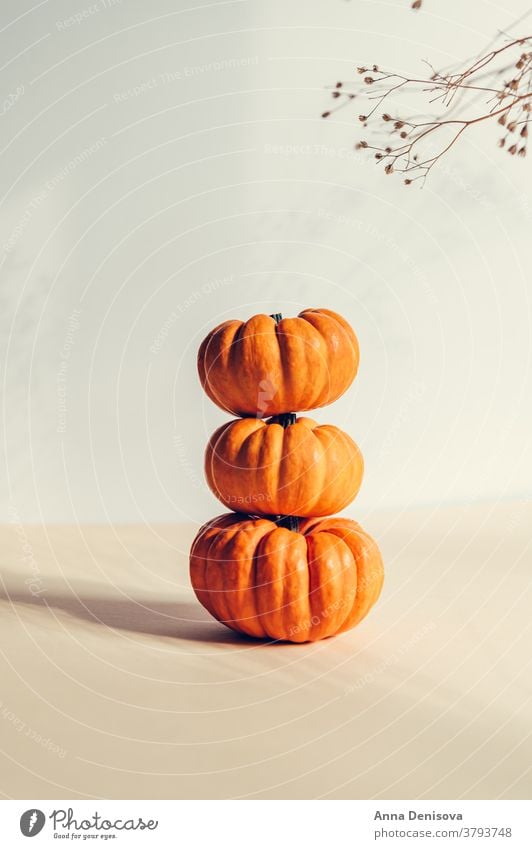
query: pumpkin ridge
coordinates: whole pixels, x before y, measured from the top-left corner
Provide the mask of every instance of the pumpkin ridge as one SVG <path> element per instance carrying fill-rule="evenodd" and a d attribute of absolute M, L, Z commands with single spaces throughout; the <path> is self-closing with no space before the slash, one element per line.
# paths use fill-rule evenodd
<path fill-rule="evenodd" d="M 319 534 L 311 535 L 310 534 L 307 539 L 307 549 L 309 552 L 309 571 L 310 575 L 309 594 L 310 604 L 312 615 L 311 626 L 309 629 L 309 638 L 315 639 L 316 630 L 320 630 L 324 617 L 323 612 L 326 605 L 324 605 L 324 596 L 329 588 L 326 583 L 330 583 L 332 579 L 326 580 L 322 580 L 322 570 L 320 567 L 320 558 L 318 555 L 318 550 L 320 546 Z M 322 638 L 329 635 L 326 633 L 322 633 Z M 315 618 L 319 621 L 314 622 Z M 312 549 L 312 558 L 310 553 Z M 316 585 L 313 586 L 314 581 Z"/>
<path fill-rule="evenodd" d="M 353 608 L 342 626 L 344 629 L 353 627 L 363 619 L 376 602 L 381 594 L 384 578 L 382 558 L 374 539 L 359 527 L 355 529 L 344 528 L 345 534 L 341 533 L 341 528 L 336 529 L 330 528 L 329 532 L 340 538 L 351 549 L 356 566 L 357 574 L 357 588 L 360 584 L 360 594 L 358 589 Z M 361 550 L 355 553 L 350 543 L 354 536 L 353 547 L 358 539 L 362 543 Z"/>
<path fill-rule="evenodd" d="M 211 380 L 211 375 L 217 376 L 220 371 L 222 375 L 230 367 L 231 355 L 235 338 L 244 324 L 236 320 L 224 324 L 210 334 L 205 351 L 206 384 L 209 388 L 209 394 L 213 401 L 219 405 L 223 403 L 224 382 L 222 377 L 221 398 L 217 385 L 218 381 Z M 213 354 L 213 348 L 217 349 Z"/>
<path fill-rule="evenodd" d="M 273 527 L 270 532 L 262 537 L 256 547 L 253 553 L 253 583 L 252 592 L 256 611 L 260 626 L 269 639 L 275 639 L 270 632 L 267 621 L 265 621 L 266 617 L 271 611 L 263 612 L 260 600 L 260 590 L 264 587 L 268 587 L 270 583 L 259 582 L 260 558 L 265 556 L 262 550 L 271 536 L 277 529 Z"/>
<path fill-rule="evenodd" d="M 240 421 L 245 422 L 249 421 L 256 422 L 257 426 L 247 432 L 239 447 L 236 457 L 236 459 L 240 460 L 240 453 L 245 454 L 250 448 L 265 424 L 264 420 L 258 419 L 250 419 L 246 417 L 241 419 Z M 231 422 L 228 424 L 239 426 L 239 420 Z"/>
<path fill-rule="evenodd" d="M 353 366 L 353 373 L 346 385 L 346 377 L 344 373 L 328 370 L 328 381 L 324 386 L 325 395 L 328 399 L 326 403 L 330 403 L 338 398 L 352 382 L 357 374 L 360 355 L 358 341 L 353 330 L 347 321 L 340 315 L 329 310 L 321 309 L 310 309 L 302 312 L 300 316 L 319 333 L 325 344 L 327 353 L 326 362 L 335 361 L 340 364 L 344 364 L 344 368 L 347 372 L 344 361 L 346 356 Z"/>
<path fill-rule="evenodd" d="M 228 625 L 228 617 L 226 616 L 225 601 L 223 597 L 223 592 L 220 596 L 220 590 L 213 586 L 212 575 L 220 571 L 220 565 L 219 558 L 214 556 L 214 551 L 225 551 L 225 538 L 219 539 L 217 535 L 213 535 L 204 559 L 205 566 L 204 577 L 205 585 L 208 589 L 208 600 L 218 619 L 224 624 Z M 222 564 L 225 559 L 222 557 Z"/>
<path fill-rule="evenodd" d="M 357 588 L 357 575 L 356 564 L 352 553 L 345 541 L 326 531 L 320 531 L 310 535 L 316 540 L 316 544 L 327 543 L 329 556 L 333 558 L 334 568 L 333 576 L 324 582 L 321 572 L 319 586 L 321 610 L 316 614 L 320 620 L 316 627 L 322 626 L 317 638 L 324 638 L 340 632 L 341 625 L 348 619 L 356 600 Z M 346 606 L 346 598 L 351 600 L 346 614 L 342 609 Z M 323 559 L 323 551 L 320 551 L 321 559 Z"/>
<path fill-rule="evenodd" d="M 299 432 L 300 436 L 298 450 L 303 459 L 303 467 L 299 477 L 299 482 L 297 494 L 298 513 L 312 513 L 317 507 L 327 474 L 326 460 L 322 446 L 316 434 L 316 429 L 308 429 L 303 425 Z M 322 454 L 317 461 L 305 466 L 308 457 L 313 457 L 316 449 Z M 305 450 L 305 441 L 308 446 Z"/>
<path fill-rule="evenodd" d="M 231 364 L 231 355 L 234 343 L 241 332 L 245 322 L 235 320 L 222 327 L 211 339 L 211 343 L 215 340 L 218 342 L 220 350 L 216 355 L 216 363 L 210 362 L 211 367 L 215 366 L 218 367 L 229 368 Z"/>
<path fill-rule="evenodd" d="M 276 438 L 275 451 L 271 473 L 271 488 L 272 500 L 271 505 L 272 509 L 277 515 L 279 507 L 279 504 L 277 499 L 279 491 L 279 484 L 281 477 L 281 467 L 284 438 L 285 429 L 280 425 L 281 431 L 279 432 L 277 427 L 275 427 L 273 433 Z M 275 501 L 273 501 L 273 496 L 275 493 Z M 272 454 L 274 449 L 272 447 Z"/>
<path fill-rule="evenodd" d="M 242 322 L 238 327 L 232 339 L 229 349 L 228 360 L 225 366 L 229 374 L 234 374 L 236 369 L 238 359 L 241 355 L 243 345 L 242 338 L 248 322 Z M 239 391 L 234 395 L 240 400 L 241 396 L 241 384 L 237 387 Z M 241 378 L 241 383 L 244 385 L 248 376 L 244 373 Z M 239 411 L 232 411 L 238 416 Z"/>
<path fill-rule="evenodd" d="M 274 606 L 270 603 L 269 613 L 273 621 L 270 627 L 270 635 L 273 627 L 277 630 L 276 639 L 289 640 L 297 642 L 304 641 L 300 639 L 294 640 L 294 633 L 299 634 L 301 629 L 301 616 L 308 618 L 308 562 L 306 541 L 303 536 L 284 527 L 278 527 L 278 544 L 268 555 L 280 552 L 281 556 L 278 561 L 278 572 L 276 579 L 280 587 L 280 603 Z M 298 562 L 296 558 L 300 558 L 302 553 L 305 559 L 305 567 L 303 571 L 298 568 Z M 300 586 L 303 579 L 304 587 Z"/>
<path fill-rule="evenodd" d="M 278 504 L 276 500 L 277 492 L 278 476 L 279 462 L 278 464 L 279 440 L 276 427 L 272 431 L 268 426 L 264 425 L 265 429 L 264 436 L 259 446 L 258 457 L 260 466 L 253 467 L 253 486 L 254 490 L 259 497 L 263 497 L 268 501 L 269 507 L 272 513 L 278 513 Z"/>
<path fill-rule="evenodd" d="M 298 430 L 296 424 L 294 424 L 282 430 L 279 460 L 278 491 L 281 499 L 285 501 L 283 515 L 294 515 L 294 504 L 299 504 L 299 477 L 294 468 L 295 461 L 294 457 L 298 458 L 298 446 L 292 445 L 297 438 Z M 293 495 L 294 491 L 298 494 Z"/>
<path fill-rule="evenodd" d="M 323 406 L 330 393 L 330 377 L 327 362 L 328 347 L 320 328 L 316 326 L 310 321 L 308 321 L 304 315 L 300 313 L 297 320 L 301 323 L 301 335 L 304 340 L 305 366 L 305 374 L 313 374 L 315 367 L 309 360 L 312 353 L 319 350 L 319 360 L 320 372 L 325 369 L 325 379 L 321 374 L 322 380 L 313 380 L 312 385 L 314 391 L 306 405 L 306 409 L 313 409 Z"/>
<path fill-rule="evenodd" d="M 235 580 L 230 574 L 224 588 L 229 594 L 228 608 L 231 614 L 231 621 L 236 626 L 236 630 L 243 631 L 254 637 L 263 637 L 267 635 L 257 615 L 256 597 L 253 590 L 255 577 L 255 554 L 263 534 L 258 532 L 263 530 L 254 525 L 252 530 L 243 541 L 237 534 L 229 543 L 231 558 L 231 562 L 236 564 Z"/>
<path fill-rule="evenodd" d="M 216 496 L 219 497 L 219 490 L 214 472 L 216 462 L 219 456 L 218 447 L 221 441 L 231 425 L 231 421 L 219 427 L 211 437 L 207 445 L 204 458 L 204 465 L 205 475 L 211 489 Z"/>
<path fill-rule="evenodd" d="M 333 479 L 334 469 L 334 464 L 331 457 L 331 448 L 330 431 L 325 429 L 327 426 L 322 426 L 315 431 L 315 437 L 322 453 L 324 472 L 319 490 L 320 496 L 320 513 L 330 513 L 330 502 L 331 498 L 330 494 L 331 486 L 336 485 L 336 475 Z M 339 476 L 344 473 L 343 467 L 339 464 Z M 342 509 L 343 504 L 337 509 Z"/>
<path fill-rule="evenodd" d="M 309 610 L 310 614 L 306 640 L 310 640 L 314 633 L 315 626 L 320 624 L 321 620 L 320 601 L 320 594 L 321 586 L 318 563 L 317 548 L 317 544 L 316 535 L 309 534 L 305 537 L 307 546 L 307 558 L 309 581 L 309 590 L 308 594 L 309 600 Z M 315 618 L 319 621 L 314 625 Z"/>
<path fill-rule="evenodd" d="M 348 558 L 349 566 L 352 566 L 353 575 L 351 578 L 346 572 L 345 563 L 342 563 L 338 573 L 341 577 L 341 587 L 336 594 L 342 601 L 341 605 L 334 601 L 331 608 L 326 615 L 334 614 L 340 607 L 345 605 L 345 601 L 346 595 L 351 595 L 351 593 L 347 593 L 347 589 L 350 582 L 352 588 L 352 600 L 349 608 L 342 618 L 338 617 L 332 617 L 333 621 L 331 628 L 333 633 L 339 633 L 343 625 L 349 618 L 356 603 L 358 588 L 358 579 L 357 564 L 353 553 L 348 545 L 341 536 L 334 534 L 327 530 L 316 532 L 316 535 L 321 537 L 323 535 L 329 540 L 335 554 L 339 560 Z"/>
<path fill-rule="evenodd" d="M 276 526 L 261 538 L 254 551 L 254 582 L 253 591 L 257 613 L 261 627 L 269 638 L 273 640 L 283 639 L 283 637 L 274 636 L 269 618 L 274 619 L 274 626 L 280 624 L 277 620 L 282 619 L 285 609 L 286 572 L 285 568 L 287 546 L 279 540 L 279 545 L 272 551 L 278 555 L 274 563 L 274 571 L 270 565 L 268 575 L 259 575 L 261 571 L 267 572 L 267 559 L 272 553 L 268 550 L 271 539 L 274 535 L 286 538 L 284 533 L 279 534 L 278 532 L 287 530 Z M 280 586 L 281 592 L 281 603 L 277 603 L 271 598 L 276 595 L 276 591 Z M 262 600 L 265 596 L 267 600 L 267 607 L 265 610 Z M 269 580 L 264 580 L 265 576 Z"/>
<path fill-rule="evenodd" d="M 315 476 L 318 477 L 318 468 L 320 471 L 319 480 L 314 482 L 313 489 L 314 496 L 313 505 L 314 510 L 320 508 L 320 512 L 323 512 L 323 508 L 320 503 L 322 494 L 324 491 L 326 481 L 329 476 L 329 460 L 324 446 L 319 437 L 320 427 L 312 430 L 312 436 L 321 452 L 321 458 L 319 463 L 312 465 L 318 467 L 315 471 Z"/>
<path fill-rule="evenodd" d="M 345 627 L 346 623 L 350 620 L 356 605 L 359 586 L 358 566 L 356 558 L 351 548 L 341 535 L 333 533 L 331 530 L 317 532 L 324 533 L 340 542 L 341 546 L 348 552 L 353 567 L 354 577 L 353 585 L 354 591 L 351 603 L 342 619 L 336 623 L 335 633 L 340 633 Z M 345 599 L 346 593 L 346 585 L 348 581 L 348 576 L 344 574 L 344 579 L 341 597 Z"/>
<path fill-rule="evenodd" d="M 363 458 L 358 446 L 347 433 L 333 425 L 325 424 L 316 429 L 316 435 L 322 446 L 327 467 L 327 486 L 323 485 L 320 491 L 325 504 L 320 501 L 320 514 L 324 515 L 344 509 L 348 504 L 352 502 L 359 492 L 363 475 Z M 344 497 L 339 504 L 335 496 L 339 489 L 344 493 Z"/>
<path fill-rule="evenodd" d="M 262 620 L 259 602 L 258 591 L 258 561 L 260 544 L 264 538 L 264 536 L 255 547 L 252 556 L 252 568 L 250 574 L 251 583 L 249 589 L 252 600 L 256 618 L 260 628 L 264 633 L 266 637 L 270 637 L 269 633 L 266 629 Z"/>
<path fill-rule="evenodd" d="M 298 316 L 297 320 L 301 329 L 300 336 L 305 364 L 304 369 L 304 374 L 313 375 L 316 369 L 321 372 L 325 371 L 329 377 L 329 370 L 327 366 L 327 343 L 319 329 L 313 326 L 311 322 L 305 321 L 302 317 Z M 322 380 L 320 389 L 320 380 L 316 379 L 312 380 L 313 394 L 306 400 L 305 409 L 312 409 L 322 406 L 329 393 L 330 382 L 330 378 Z M 317 355 L 317 364 L 313 362 L 312 355 Z"/>
<path fill-rule="evenodd" d="M 298 643 L 304 640 L 293 639 L 298 633 L 297 629 L 302 615 L 304 624 L 309 617 L 310 611 L 309 592 L 308 547 L 305 537 L 298 532 L 291 550 L 291 555 L 285 562 L 285 569 L 283 577 L 283 600 L 284 608 L 287 613 L 287 627 L 284 637 Z M 298 559 L 301 555 L 296 549 L 296 545 L 301 548 L 305 558 L 305 567 L 300 570 Z M 291 597 L 294 584 L 297 584 L 298 592 L 295 602 Z M 294 602 L 296 605 L 295 623 L 291 618 L 294 612 Z M 305 581 L 303 574 L 306 578 L 306 586 L 301 586 Z M 308 640 L 308 632 L 304 641 Z"/>
<path fill-rule="evenodd" d="M 275 397 L 282 397 L 284 380 L 281 356 L 276 332 L 277 324 L 272 322 L 272 316 L 260 314 L 249 320 L 246 334 L 245 339 L 243 362 L 250 364 L 250 371 L 260 373 L 263 377 L 257 388 L 258 394 L 256 398 L 256 413 L 258 418 L 261 412 L 260 405 L 261 401 L 265 401 L 266 405 Z M 267 405 L 262 411 L 262 415 L 267 414 L 268 410 Z M 261 319 L 260 329 L 254 329 Z"/>
<path fill-rule="evenodd" d="M 280 321 L 276 321 L 274 328 L 275 340 L 277 344 L 277 354 L 280 366 L 281 385 L 283 388 L 282 397 L 282 401 L 279 402 L 282 409 L 286 412 L 288 411 L 284 410 L 286 393 L 285 389 L 287 382 L 290 382 L 289 391 L 292 392 L 292 382 L 290 379 L 290 373 L 292 370 L 292 365 L 287 362 L 287 358 L 283 355 L 285 351 L 284 341 L 286 337 L 284 330 L 284 323 L 289 320 L 283 317 Z"/>
<path fill-rule="evenodd" d="M 254 589 L 255 581 L 255 555 L 259 545 L 260 541 L 265 534 L 260 535 L 257 539 L 256 533 L 258 529 L 255 526 L 253 535 L 250 535 L 251 538 L 246 540 L 246 548 L 251 546 L 251 550 L 249 559 L 250 563 L 250 567 L 247 574 L 247 579 L 246 586 L 241 588 L 242 593 L 249 601 L 249 606 L 251 610 L 247 616 L 243 617 L 239 616 L 235 621 L 244 623 L 244 627 L 250 635 L 254 637 L 267 636 L 258 616 L 256 597 Z M 243 577 L 241 573 L 239 563 L 239 582 Z"/>

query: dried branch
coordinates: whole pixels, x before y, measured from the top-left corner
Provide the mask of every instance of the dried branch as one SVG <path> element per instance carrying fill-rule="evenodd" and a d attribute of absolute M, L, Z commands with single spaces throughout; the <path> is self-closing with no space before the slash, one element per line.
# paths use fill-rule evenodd
<path fill-rule="evenodd" d="M 337 83 L 331 95 L 339 103 L 321 116 L 326 118 L 353 100 L 362 96 L 369 107 L 357 117 L 364 127 L 371 127 L 370 140 L 361 140 L 355 145 L 356 149 L 371 150 L 376 161 L 382 164 L 386 174 L 401 173 L 407 186 L 420 179 L 423 183 L 431 170 L 468 130 L 478 124 L 491 121 L 504 128 L 497 144 L 511 155 L 527 156 L 528 124 L 532 119 L 532 36 L 510 40 L 471 61 L 460 70 L 438 71 L 428 62 L 429 76 L 416 78 L 392 71 L 385 71 L 376 65 L 356 69 L 361 80 Z M 436 103 L 441 109 L 441 114 L 427 117 L 403 116 L 400 110 L 392 110 L 388 102 L 408 93 L 422 95 L 432 107 Z M 460 110 L 466 109 L 467 115 L 461 118 L 457 114 L 458 98 L 470 97 L 466 104 L 460 103 Z"/>

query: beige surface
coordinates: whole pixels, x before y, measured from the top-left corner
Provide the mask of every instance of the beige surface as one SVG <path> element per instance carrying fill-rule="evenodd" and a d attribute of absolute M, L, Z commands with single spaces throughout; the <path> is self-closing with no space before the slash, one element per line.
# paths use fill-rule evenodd
<path fill-rule="evenodd" d="M 4 528 L 1 532 L 1 685 L 0 730 L 3 755 L 0 790 L 6 797 L 23 798 L 339 797 L 344 798 L 520 798 L 531 796 L 530 551 L 531 504 L 516 503 L 499 507 L 490 505 L 374 515 L 364 522 L 381 542 L 387 570 L 385 593 L 376 609 L 357 631 L 310 646 L 266 645 L 241 639 L 213 621 L 198 606 L 188 586 L 186 552 L 195 529 L 179 527 Z M 26 582 L 33 575 L 35 596 Z"/>

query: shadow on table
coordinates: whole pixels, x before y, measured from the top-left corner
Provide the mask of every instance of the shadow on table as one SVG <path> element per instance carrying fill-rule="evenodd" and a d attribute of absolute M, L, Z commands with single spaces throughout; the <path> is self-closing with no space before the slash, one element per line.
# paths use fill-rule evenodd
<path fill-rule="evenodd" d="M 147 635 L 170 637 L 213 644 L 253 645 L 258 647 L 264 643 L 234 632 L 209 617 L 197 602 L 161 601 L 150 599 L 136 599 L 124 597 L 108 598 L 87 592 L 64 589 L 43 589 L 39 595 L 32 593 L 29 588 L 19 583 L 20 579 L 9 580 L 9 575 L 3 571 L 3 580 L 0 584 L 0 599 L 11 603 L 46 609 L 50 612 L 60 610 L 77 619 L 113 629 L 130 631 Z"/>

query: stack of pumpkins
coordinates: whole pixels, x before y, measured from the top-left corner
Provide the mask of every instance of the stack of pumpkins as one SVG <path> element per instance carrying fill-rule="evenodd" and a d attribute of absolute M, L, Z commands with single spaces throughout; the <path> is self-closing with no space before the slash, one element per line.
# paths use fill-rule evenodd
<path fill-rule="evenodd" d="M 211 490 L 227 508 L 238 511 L 222 515 L 203 526 L 193 542 L 190 559 L 191 583 L 200 602 L 215 618 L 236 631 L 259 638 L 297 642 L 315 641 L 350 629 L 363 619 L 379 596 L 383 580 L 382 560 L 376 542 L 349 518 L 321 518 L 342 509 L 354 499 L 360 487 L 363 471 L 363 458 L 355 442 L 339 428 L 295 415 L 294 410 L 310 410 L 330 403 L 342 395 L 356 376 L 359 359 L 358 340 L 346 319 L 328 309 L 307 309 L 294 318 L 258 314 L 246 322 L 234 320 L 224 322 L 209 333 L 199 349 L 198 366 L 201 383 L 208 396 L 221 408 L 239 417 L 216 430 L 207 447 L 204 470 Z"/>

